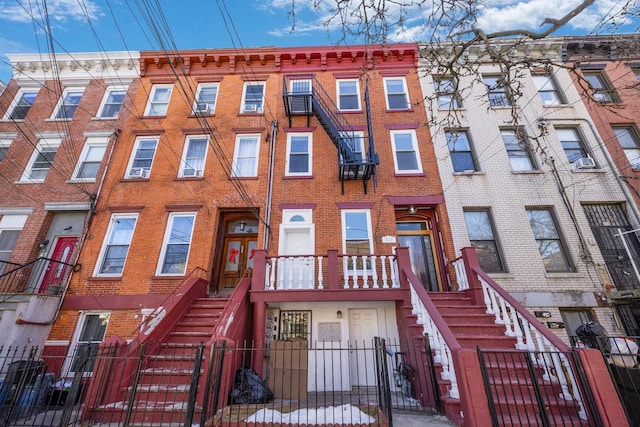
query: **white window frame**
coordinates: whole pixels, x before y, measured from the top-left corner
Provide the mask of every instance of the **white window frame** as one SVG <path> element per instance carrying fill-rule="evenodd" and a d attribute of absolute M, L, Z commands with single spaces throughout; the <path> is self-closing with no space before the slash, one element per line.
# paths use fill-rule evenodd
<path fill-rule="evenodd" d="M 196 212 L 175 212 L 170 214 L 165 231 L 161 251 L 156 270 L 156 276 L 182 276 L 185 274 L 190 252 L 196 217 Z M 170 245 L 181 245 L 186 243 L 180 243 L 172 242 L 173 232 L 173 228 L 176 218 L 182 218 L 180 217 L 188 218 L 192 218 L 191 227 L 189 234 L 187 246 L 188 246 L 186 257 L 181 271 L 177 271 L 163 272 L 164 265 L 166 260 L 167 252 Z"/>
<path fill-rule="evenodd" d="M 441 77 L 434 77 L 434 88 L 436 95 L 436 100 L 439 111 L 445 110 L 462 109 L 463 107 L 461 97 L 457 90 L 457 80 L 453 77 L 439 76 Z"/>
<path fill-rule="evenodd" d="M 12 141 L 11 139 L 6 139 L 2 138 L 4 139 L 0 139 L 0 163 L 5 158 Z"/>
<path fill-rule="evenodd" d="M 131 179 L 142 178 L 144 179 L 149 178 L 157 150 L 160 137 L 158 136 L 141 136 L 136 138 L 129 162 L 125 174 L 125 179 Z M 134 166 L 137 161 L 144 161 L 144 159 L 137 159 L 138 152 L 140 149 L 141 142 L 149 142 L 151 141 L 155 141 L 155 145 L 151 159 L 151 162 L 149 166 Z"/>
<path fill-rule="evenodd" d="M 406 81 L 406 77 L 385 77 L 383 80 L 384 84 L 384 88 L 386 104 L 387 110 L 396 111 L 402 111 L 409 110 L 411 107 L 409 100 L 408 90 Z M 404 97 L 405 106 L 403 107 L 395 108 L 391 107 L 390 98 L 391 95 L 403 95 Z M 390 92 L 388 85 L 390 81 L 400 81 L 402 85 L 402 92 Z"/>
<path fill-rule="evenodd" d="M 34 150 L 21 178 L 20 182 L 43 182 L 46 178 L 61 144 L 63 139 L 57 138 L 52 138 L 50 139 L 41 139 Z M 36 162 L 46 160 L 39 158 L 43 150 L 47 152 L 52 152 L 55 154 L 49 163 L 48 161 L 49 166 L 46 170 L 45 176 L 41 178 L 32 178 L 33 168 Z M 43 170 L 45 168 L 39 168 Z"/>
<path fill-rule="evenodd" d="M 122 108 L 128 90 L 128 86 L 109 86 L 106 90 L 100 105 L 98 109 L 98 115 L 97 117 L 105 119 L 117 119 Z M 105 115 L 105 110 L 108 106 L 115 105 L 115 103 L 109 102 L 109 98 L 115 93 L 122 93 L 123 98 L 119 105 L 119 106 L 115 115 Z"/>
<path fill-rule="evenodd" d="M 544 107 L 551 106 L 556 106 L 565 104 L 564 99 L 555 81 L 554 77 L 550 74 L 534 74 L 532 78 L 540 99 Z M 553 94 L 553 99 L 546 100 L 543 96 L 543 94 Z"/>
<path fill-rule="evenodd" d="M 72 177 L 72 181 L 85 182 L 95 182 L 97 177 L 98 172 L 108 144 L 108 137 L 88 137 L 85 142 L 83 149 L 80 155 Z M 98 163 L 98 169 L 96 169 L 96 176 L 92 177 L 80 177 L 79 175 L 85 163 Z M 97 150 L 99 155 L 91 159 L 88 158 L 90 154 L 95 154 L 93 150 Z"/>
<path fill-rule="evenodd" d="M 18 235 L 16 237 L 16 242 L 19 237 L 22 230 L 28 218 L 28 215 L 15 215 L 7 214 L 0 217 L 0 234 L 6 231 L 18 231 Z M 8 254 L 6 261 L 10 258 L 12 253 L 15 246 L 15 242 Z M 2 264 L 0 264 L 0 275 L 3 271 Z"/>
<path fill-rule="evenodd" d="M 264 108 L 264 103 L 266 88 L 266 81 L 249 81 L 244 83 L 243 87 L 242 98 L 240 109 L 240 113 L 262 113 Z M 256 100 L 252 100 L 248 101 L 246 98 L 248 89 L 251 86 L 262 86 L 262 92 L 260 101 L 258 105 Z M 256 107 L 249 107 L 254 105 Z"/>
<path fill-rule="evenodd" d="M 25 95 L 30 94 L 34 94 L 34 101 L 37 96 L 39 92 L 39 88 L 21 88 L 16 94 L 10 106 L 5 113 L 4 120 L 24 121 L 24 118 L 11 118 L 15 110 L 19 106 L 20 100 L 21 102 Z M 29 109 L 33 106 L 33 102 L 29 105 Z M 24 114 L 27 115 L 29 110 Z"/>
<path fill-rule="evenodd" d="M 631 125 L 617 125 L 612 127 L 619 144 L 631 166 L 634 169 L 640 169 L 640 138 L 635 127 Z"/>
<path fill-rule="evenodd" d="M 233 160 L 232 171 L 232 177 L 238 178 L 253 177 L 257 177 L 259 154 L 261 135 L 259 134 L 238 134 L 236 137 Z M 244 156 L 240 157 L 240 152 L 239 152 L 241 141 L 247 139 L 255 139 L 255 151 L 252 156 Z M 240 174 L 239 163 L 250 158 L 254 159 L 252 170 L 247 174 Z"/>
<path fill-rule="evenodd" d="M 369 244 L 369 251 L 367 255 L 374 253 L 373 231 L 371 221 L 371 214 L 369 209 L 341 209 L 341 214 L 342 247 L 343 254 L 348 255 L 357 255 L 347 252 L 347 240 L 368 240 Z M 364 214 L 367 228 L 366 230 L 360 229 L 356 229 L 359 231 L 366 231 L 368 237 L 359 239 L 348 239 L 347 232 L 347 216 L 354 214 Z M 358 271 L 363 271 L 363 266 L 359 266 Z M 350 260 L 349 262 L 349 269 L 352 268 Z M 370 269 L 368 265 L 366 269 Z"/>
<path fill-rule="evenodd" d="M 505 147 L 512 171 L 516 172 L 529 171 L 533 171 L 537 169 L 533 156 L 528 148 L 526 139 L 527 137 L 522 129 L 518 128 L 519 129 L 500 129 L 501 139 Z M 522 166 L 524 158 L 528 161 L 528 165 Z"/>
<path fill-rule="evenodd" d="M 361 111 L 361 106 L 360 85 L 359 79 L 337 79 L 336 82 L 336 97 L 338 105 L 338 109 L 341 111 Z M 342 96 L 355 96 L 352 93 L 342 94 L 341 83 L 353 83 L 355 86 L 355 94 L 357 101 L 357 108 L 342 108 L 341 104 L 342 104 L 341 100 Z"/>
<path fill-rule="evenodd" d="M 350 143 L 355 146 L 356 150 L 353 150 L 353 153 L 358 156 L 361 160 L 365 158 L 366 154 L 365 147 L 364 135 L 364 131 L 349 131 L 347 132 L 341 132 L 341 137 L 345 140 L 351 140 Z M 343 160 L 342 154 L 340 152 L 340 160 Z"/>
<path fill-rule="evenodd" d="M 213 115 L 215 113 L 215 109 L 217 102 L 219 90 L 219 83 L 200 83 L 198 86 L 192 109 L 193 114 L 209 115 Z M 212 102 L 201 100 L 203 89 L 215 89 L 215 96 Z"/>
<path fill-rule="evenodd" d="M 406 130 L 394 130 L 390 131 L 391 142 L 393 153 L 394 166 L 396 174 L 410 174 L 423 173 L 422 164 L 415 130 L 411 129 Z M 396 136 L 403 134 L 408 134 L 411 136 L 412 150 L 410 151 L 414 153 L 417 168 L 413 169 L 400 169 L 398 162 L 398 150 L 396 144 Z M 408 152 L 411 150 L 402 150 L 400 152 Z"/>
<path fill-rule="evenodd" d="M 312 176 L 313 172 L 312 170 L 313 160 L 313 140 L 311 132 L 289 132 L 287 135 L 286 158 L 285 163 L 285 176 Z M 295 172 L 290 170 L 291 165 L 292 147 L 292 142 L 293 138 L 306 138 L 307 144 L 306 152 L 301 152 L 293 155 L 302 155 L 306 154 L 307 158 L 307 171 Z"/>
<path fill-rule="evenodd" d="M 124 271 L 129 252 L 137 224 L 138 217 L 138 213 L 120 213 L 116 214 L 112 214 L 109 225 L 104 237 L 102 245 L 95 267 L 93 274 L 94 277 L 121 277 Z M 108 251 L 111 246 L 127 246 L 121 271 L 112 273 L 103 271 L 102 272 Z M 128 240 L 118 244 L 110 242 L 118 237 L 114 235 L 117 225 L 121 219 L 124 220 L 133 220 L 134 222 Z"/>
<path fill-rule="evenodd" d="M 144 114 L 144 116 L 157 117 L 161 117 L 166 116 L 168 108 L 170 103 L 173 90 L 173 84 L 153 84 L 147 103 Z M 162 89 L 168 89 L 168 96 L 166 100 L 156 100 L 157 92 Z M 161 106 L 161 108 L 157 107 Z"/>
<path fill-rule="evenodd" d="M 65 88 L 51 117 L 52 120 L 71 120 L 75 114 L 84 93 L 85 87 L 68 87 Z M 73 113 L 71 116 L 67 116 L 59 117 L 59 116 L 63 110 L 66 106 L 74 106 Z M 79 94 L 78 104 L 66 103 L 67 97 L 72 94 Z"/>
<path fill-rule="evenodd" d="M 104 332 L 105 334 L 100 341 L 88 341 L 87 344 L 92 343 L 98 344 L 102 342 L 106 336 L 110 319 L 111 312 L 107 311 L 80 311 L 72 339 L 69 346 L 69 352 L 65 360 L 62 372 L 68 373 L 65 375 L 71 375 L 76 373 L 71 370 L 76 357 L 77 347 L 80 343 L 80 338 L 84 329 L 87 317 L 92 316 L 106 316 L 107 320 L 107 324 Z M 84 376 L 91 376 L 92 372 L 84 372 Z"/>
<path fill-rule="evenodd" d="M 178 177 L 183 178 L 202 177 L 204 172 L 209 142 L 209 137 L 206 135 L 190 135 L 186 137 L 181 160 L 181 164 Z M 197 140 L 205 140 L 205 149 L 202 158 L 196 157 L 189 157 L 189 149 L 192 142 Z"/>

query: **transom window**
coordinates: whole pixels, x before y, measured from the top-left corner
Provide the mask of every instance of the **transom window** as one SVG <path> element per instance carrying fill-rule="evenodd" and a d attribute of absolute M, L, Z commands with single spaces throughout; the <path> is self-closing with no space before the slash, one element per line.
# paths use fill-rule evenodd
<path fill-rule="evenodd" d="M 434 80 L 434 84 L 437 98 L 438 108 L 441 110 L 457 109 L 462 108 L 462 102 L 457 90 L 457 80 L 450 78 L 439 78 Z"/>
<path fill-rule="evenodd" d="M 533 80 L 536 87 L 541 100 L 544 106 L 552 106 L 557 105 L 564 104 L 564 102 L 552 76 L 550 75 L 534 75 Z"/>
<path fill-rule="evenodd" d="M 392 144 L 394 155 L 394 164 L 396 173 L 422 173 L 422 167 L 420 159 L 420 155 L 417 144 L 415 130 L 403 130 L 401 131 L 391 131 Z"/>
<path fill-rule="evenodd" d="M 172 92 L 173 86 L 172 84 L 157 84 L 153 85 L 145 111 L 145 116 L 165 116 L 167 112 Z"/>
<path fill-rule="evenodd" d="M 527 213 L 528 219 L 538 247 L 546 272 L 555 272 L 570 271 L 571 268 L 565 251 L 565 247 L 557 228 L 554 217 L 550 209 L 546 208 L 528 208 Z"/>
<path fill-rule="evenodd" d="M 127 87 L 108 87 L 106 91 L 100 108 L 99 109 L 99 117 L 104 118 L 117 118 L 120 111 L 126 95 L 127 91 Z"/>
<path fill-rule="evenodd" d="M 237 177 L 257 177 L 259 144 L 260 136 L 259 134 L 246 135 L 237 135 L 236 140 L 232 170 L 232 176 Z"/>
<path fill-rule="evenodd" d="M 287 138 L 287 158 L 286 171 L 285 175 L 290 176 L 310 176 L 312 173 L 312 133 L 288 133 Z"/>
<path fill-rule="evenodd" d="M 102 275 L 119 276 L 122 274 L 138 216 L 137 214 L 113 214 L 106 235 L 96 268 L 94 275 Z"/>
<path fill-rule="evenodd" d="M 204 135 L 198 136 L 189 136 L 186 138 L 179 176 L 182 177 L 201 177 L 203 174 L 208 143 L 208 137 Z"/>
<path fill-rule="evenodd" d="M 25 181 L 32 180 L 43 181 L 46 177 L 61 143 L 61 139 L 41 139 L 38 144 L 32 155 L 23 175 L 22 180 Z"/>
<path fill-rule="evenodd" d="M 349 79 L 347 80 L 337 80 L 337 87 L 338 109 L 344 111 L 357 111 L 361 110 L 360 104 L 359 79 Z"/>
<path fill-rule="evenodd" d="M 584 144 L 577 129 L 571 128 L 562 128 L 556 129 L 556 133 L 560 141 L 564 151 L 570 163 L 574 163 L 579 159 L 588 157 L 588 153 L 585 149 Z"/>
<path fill-rule="evenodd" d="M 463 130 L 461 131 L 455 131 L 445 132 L 449 151 L 453 167 L 455 172 L 473 171 L 477 171 L 467 131 Z"/>
<path fill-rule="evenodd" d="M 73 116 L 78 106 L 84 92 L 84 88 L 66 88 L 63 93 L 54 116 L 55 119 L 71 119 Z"/>
<path fill-rule="evenodd" d="M 392 110 L 406 110 L 410 108 L 405 78 L 384 78 L 384 86 L 386 95 L 387 109 Z"/>
<path fill-rule="evenodd" d="M 218 83 L 200 83 L 198 87 L 193 108 L 194 113 L 197 113 L 207 115 L 214 115 L 216 103 L 219 85 Z"/>
<path fill-rule="evenodd" d="M 522 129 L 515 130 L 501 130 L 501 136 L 507 152 L 511 165 L 512 171 L 522 171 L 533 170 L 535 169 L 533 161 L 531 157 L 530 148 L 527 140 Z"/>
<path fill-rule="evenodd" d="M 506 107 L 511 106 L 511 101 L 509 97 L 508 89 L 503 76 L 484 76 L 483 81 L 486 86 L 491 108 L 492 107 Z"/>
<path fill-rule="evenodd" d="M 192 212 L 187 213 L 172 213 L 169 218 L 165 235 L 157 273 L 164 275 L 181 275 L 185 272 L 191 241 L 196 213 Z"/>
<path fill-rule="evenodd" d="M 8 110 L 6 116 L 5 114 L 5 119 L 14 120 L 23 120 L 26 116 L 28 112 L 33 104 L 38 93 L 38 89 L 20 89 L 17 94 L 11 106 Z"/>
<path fill-rule="evenodd" d="M 263 111 L 263 107 L 265 88 L 265 82 L 245 82 L 243 90 L 243 98 L 241 109 L 241 113 L 260 113 Z"/>
<path fill-rule="evenodd" d="M 475 247 L 479 263 L 482 269 L 487 272 L 504 272 L 504 268 L 502 262 L 498 245 L 493 228 L 493 225 L 488 210 L 476 210 L 472 211 L 465 211 L 464 215 L 470 242 L 473 247 Z"/>
<path fill-rule="evenodd" d="M 149 177 L 159 137 L 155 136 L 149 137 L 138 137 L 135 143 L 129 167 L 127 169 L 126 178 L 147 178 Z"/>
<path fill-rule="evenodd" d="M 638 137 L 638 134 L 634 127 L 630 126 L 615 126 L 613 129 L 617 139 L 633 169 L 640 169 L 640 141 Z"/>
<path fill-rule="evenodd" d="M 79 158 L 79 162 L 75 170 L 73 178 L 76 180 L 82 180 L 93 181 L 97 177 L 98 171 L 106 149 L 108 141 L 106 137 L 89 137 L 86 141 Z"/>
<path fill-rule="evenodd" d="M 614 93 L 604 75 L 600 72 L 585 72 L 584 77 L 587 82 L 593 93 L 594 99 L 598 102 L 606 103 L 609 102 L 617 102 L 617 98 Z"/>

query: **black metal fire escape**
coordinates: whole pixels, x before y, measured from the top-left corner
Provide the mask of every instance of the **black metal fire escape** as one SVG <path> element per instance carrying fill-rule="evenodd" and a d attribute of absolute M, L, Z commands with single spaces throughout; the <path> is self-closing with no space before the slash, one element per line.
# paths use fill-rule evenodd
<path fill-rule="evenodd" d="M 307 127 L 313 114 L 316 118 L 338 150 L 338 158 L 339 172 L 338 177 L 341 182 L 343 195 L 345 181 L 359 180 L 363 181 L 363 188 L 366 195 L 368 182 L 373 177 L 374 189 L 376 182 L 376 167 L 379 163 L 379 158 L 376 152 L 372 134 L 372 127 L 370 115 L 368 83 L 366 88 L 364 98 L 367 123 L 367 131 L 364 137 L 360 136 L 339 110 L 331 98 L 313 75 L 285 75 L 283 79 L 283 97 L 286 113 L 289 119 L 289 124 L 291 128 L 293 116 L 307 116 Z"/>

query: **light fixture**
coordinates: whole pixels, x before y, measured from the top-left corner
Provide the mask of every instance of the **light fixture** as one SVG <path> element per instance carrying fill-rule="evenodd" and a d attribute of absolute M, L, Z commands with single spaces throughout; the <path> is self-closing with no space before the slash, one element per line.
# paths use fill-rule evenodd
<path fill-rule="evenodd" d="M 44 240 L 40 242 L 39 247 L 40 249 L 44 249 L 49 243 L 49 240 Z"/>
<path fill-rule="evenodd" d="M 336 314 L 338 319 L 341 319 L 342 317 L 342 311 L 338 310 Z"/>
<path fill-rule="evenodd" d="M 239 222 L 240 230 L 241 231 L 245 231 L 246 225 L 247 225 L 246 221 L 243 220 Z"/>
<path fill-rule="evenodd" d="M 411 207 L 410 205 L 407 211 L 408 214 L 415 214 L 417 212 L 417 208 L 415 206 L 411 205 Z"/>

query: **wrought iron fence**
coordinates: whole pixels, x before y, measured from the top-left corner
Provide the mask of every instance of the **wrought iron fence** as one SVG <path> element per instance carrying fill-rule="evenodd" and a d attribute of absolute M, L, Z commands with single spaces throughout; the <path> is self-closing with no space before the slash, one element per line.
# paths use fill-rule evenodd
<path fill-rule="evenodd" d="M 232 344 L 224 341 L 200 345 L 148 344 L 140 347 L 139 353 L 131 356 L 126 345 L 78 346 L 80 354 L 69 354 L 66 349 L 55 352 L 38 348 L 0 348 L 0 426 L 130 425 L 241 426 L 262 422 L 268 425 L 296 426 L 306 424 L 346 424 L 366 426 L 393 426 L 393 410 L 397 409 L 435 413 L 439 410 L 434 371 L 429 373 L 428 342 L 398 343 L 377 338 L 374 342 L 308 342 L 304 340 L 272 341 L 268 347 Z"/>
<path fill-rule="evenodd" d="M 35 293 L 57 295 L 63 292 L 62 287 L 75 265 L 43 257 L 39 257 L 23 265 L 4 262 L 0 262 L 0 293 L 4 294 Z"/>

